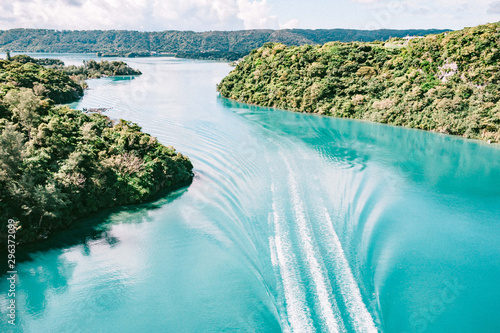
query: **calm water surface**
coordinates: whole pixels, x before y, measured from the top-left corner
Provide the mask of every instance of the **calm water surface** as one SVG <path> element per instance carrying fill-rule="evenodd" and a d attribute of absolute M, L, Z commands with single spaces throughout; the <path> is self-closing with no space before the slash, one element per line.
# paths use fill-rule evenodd
<path fill-rule="evenodd" d="M 125 59 L 145 74 L 136 78 L 124 77 L 89 80 L 89 89 L 76 107 L 110 107 L 109 117 L 132 120 L 163 142 L 190 156 L 196 170 L 192 185 L 152 203 L 105 212 L 80 224 L 77 230 L 59 233 L 35 250 L 27 246 L 19 249 L 18 322 L 14 329 L 6 323 L 7 282 L 4 275 L 0 283 L 0 332 L 214 332 L 226 331 L 273 332 L 500 332 L 500 149 L 483 143 L 431 133 L 357 121 L 320 117 L 240 104 L 217 97 L 215 86 L 231 69 L 226 63 L 195 61 L 170 58 Z M 53 55 L 75 65 L 91 55 Z"/>

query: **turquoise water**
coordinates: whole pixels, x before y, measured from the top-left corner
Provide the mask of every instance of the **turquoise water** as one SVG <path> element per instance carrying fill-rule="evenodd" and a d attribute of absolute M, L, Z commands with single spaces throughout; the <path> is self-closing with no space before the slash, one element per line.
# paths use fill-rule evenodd
<path fill-rule="evenodd" d="M 133 67 L 138 68 L 145 74 L 136 78 L 107 78 L 89 81 L 89 90 L 76 107 L 111 107 L 109 117 L 129 119 L 140 124 L 144 130 L 189 156 L 196 169 L 192 185 L 151 203 L 106 212 L 81 223 L 76 230 L 59 233 L 36 250 L 26 245 L 19 249 L 18 322 L 15 329 L 6 324 L 6 278 L 0 281 L 0 331 L 27 332 L 282 332 L 498 332 L 500 326 L 500 150 L 491 145 L 438 134 L 357 121 L 328 118 L 239 104 L 219 97 L 214 86 L 232 69 L 224 63 L 165 58 L 125 59 Z M 57 55 L 75 64 L 88 55 Z"/>

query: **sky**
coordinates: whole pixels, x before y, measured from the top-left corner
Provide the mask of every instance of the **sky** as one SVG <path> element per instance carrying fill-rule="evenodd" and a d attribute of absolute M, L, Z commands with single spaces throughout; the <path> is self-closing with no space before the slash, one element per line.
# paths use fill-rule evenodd
<path fill-rule="evenodd" d="M 500 0 L 319 0 L 300 1 L 295 0 L 130 0 L 0 0 L 0 29 L 23 28 L 43 28 L 64 30 L 118 29 L 152 31 L 169 30 L 192 30 L 196 31 L 258 29 L 262 28 L 277 29 L 293 28 L 316 29 L 346 28 L 353 29 L 382 29 L 439 28 L 460 29 L 464 27 L 500 21 Z"/>

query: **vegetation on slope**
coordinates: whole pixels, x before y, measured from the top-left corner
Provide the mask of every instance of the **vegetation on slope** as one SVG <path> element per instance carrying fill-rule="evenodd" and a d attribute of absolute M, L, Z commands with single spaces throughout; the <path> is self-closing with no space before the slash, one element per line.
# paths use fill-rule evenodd
<path fill-rule="evenodd" d="M 81 86 L 72 80 L 64 73 L 54 69 L 41 66 L 33 62 L 6 61 L 0 60 L 0 94 L 5 95 L 8 91 L 13 89 L 28 88 L 33 90 L 36 95 L 50 99 L 57 103 L 67 103 L 79 99 L 83 94 L 83 90 Z"/>
<path fill-rule="evenodd" d="M 320 44 L 331 41 L 340 41 L 344 42 L 386 40 L 392 37 L 403 37 L 407 35 L 422 35 L 442 32 L 446 30 L 353 30 L 341 29 L 319 30 L 303 30 L 299 29 L 285 30 L 257 30 L 196 32 L 190 31 L 171 31 L 149 32 L 108 30 L 104 31 L 97 30 L 89 31 L 64 31 L 37 29 L 13 29 L 0 32 L 0 49 L 27 52 L 72 52 L 76 53 L 95 52 L 101 52 L 105 55 L 139 56 L 149 54 L 153 52 L 173 54 L 183 57 L 213 59 L 237 60 L 243 54 L 248 54 L 251 50 L 259 47 L 268 42 L 277 42 L 289 45 Z"/>
<path fill-rule="evenodd" d="M 95 60 L 87 60 L 89 61 L 83 61 L 83 66 L 56 66 L 53 68 L 59 69 L 67 74 L 71 76 L 79 76 L 84 79 L 90 79 L 99 78 L 103 76 L 137 75 L 143 74 L 138 70 L 132 68 L 128 66 L 125 62 L 119 61 L 113 61 L 109 62 L 104 60 L 100 62 L 96 62 Z"/>
<path fill-rule="evenodd" d="M 10 57 L 10 54 L 7 54 L 7 58 L 12 62 L 23 64 L 31 63 L 45 66 L 65 73 L 70 76 L 71 79 L 77 83 L 83 88 L 87 87 L 85 80 L 90 79 L 100 78 L 104 76 L 137 75 L 143 74 L 138 70 L 132 68 L 122 61 L 113 61 L 109 62 L 104 60 L 100 62 L 96 62 L 95 60 L 84 60 L 82 66 L 74 66 L 76 65 L 65 66 L 64 62 L 58 59 L 42 58 L 33 58 L 26 55 L 18 55 Z M 76 98 L 70 96 L 66 102 Z M 83 95 L 83 91 L 81 91 L 79 96 Z"/>
<path fill-rule="evenodd" d="M 29 241 L 44 237 L 53 229 L 72 224 L 76 220 L 105 208 L 126 204 L 138 203 L 149 199 L 160 191 L 190 181 L 192 177 L 192 166 L 188 158 L 176 152 L 174 148 L 163 146 L 153 137 L 142 132 L 139 126 L 122 120 L 115 122 L 100 114 L 86 114 L 55 103 L 69 102 L 82 96 L 82 88 L 61 71 L 41 66 L 32 62 L 2 61 L 0 66 L 0 216 L 3 226 L 0 230 L 0 238 L 6 237 L 8 219 L 14 219 L 18 223 L 17 241 Z"/>
<path fill-rule="evenodd" d="M 36 58 L 36 59 L 23 54 L 17 55 L 11 57 L 9 51 L 7 54 L 7 60 L 14 61 L 22 64 L 27 63 L 29 62 L 38 64 L 44 66 L 54 66 L 59 65 L 64 66 L 64 62 L 59 59 L 43 58 Z"/>
<path fill-rule="evenodd" d="M 242 58 L 250 52 L 250 50 L 244 52 L 226 51 L 216 51 L 194 52 L 177 52 L 175 57 L 180 58 L 192 59 L 215 60 L 232 60 L 230 61 L 238 60 Z"/>
<path fill-rule="evenodd" d="M 8 55 L 8 59 L 12 62 L 17 62 L 22 64 L 31 63 L 41 65 L 59 70 L 71 76 L 79 76 L 83 79 L 90 79 L 99 78 L 103 76 L 137 75 L 143 74 L 138 70 L 132 68 L 122 61 L 104 61 L 97 62 L 94 60 L 84 60 L 82 66 L 77 66 L 73 65 L 69 66 L 65 66 L 64 62 L 58 59 L 42 58 L 33 58 L 22 54 L 20 55 L 12 56 Z"/>
<path fill-rule="evenodd" d="M 357 118 L 403 126 L 446 133 L 496 142 L 500 142 L 500 91 L 498 86 L 500 77 L 500 23 L 495 23 L 406 41 L 394 39 L 386 43 L 328 43 L 322 46 L 287 47 L 281 44 L 268 44 L 247 56 L 217 87 L 222 96 L 245 102 L 303 112 L 312 112 L 339 117 Z"/>

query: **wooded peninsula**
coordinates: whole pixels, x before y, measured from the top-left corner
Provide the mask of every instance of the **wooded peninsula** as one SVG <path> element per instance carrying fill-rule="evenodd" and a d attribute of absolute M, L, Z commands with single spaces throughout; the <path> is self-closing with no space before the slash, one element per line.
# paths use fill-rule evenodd
<path fill-rule="evenodd" d="M 500 78 L 500 22 L 465 29 L 420 37 L 394 38 L 386 42 L 353 42 L 349 43 L 333 42 L 318 46 L 307 45 L 290 48 L 282 44 L 269 43 L 247 55 L 217 87 L 222 96 L 243 102 L 301 112 L 307 112 L 339 117 L 360 119 L 456 135 L 493 142 L 500 142 L 500 90 L 498 85 Z"/>
<path fill-rule="evenodd" d="M 192 178 L 192 165 L 188 158 L 178 153 L 173 147 L 161 145 L 154 137 L 142 132 L 138 125 L 124 120 L 115 121 L 99 113 L 85 113 L 60 104 L 76 101 L 83 95 L 83 86 L 74 80 L 81 74 L 86 78 L 120 74 L 141 74 L 120 62 L 96 62 L 88 61 L 81 67 L 62 67 L 61 62 L 35 59 L 23 55 L 0 61 L 0 217 L 4 223 L 0 231 L 0 239 L 6 238 L 7 231 L 6 224 L 9 219 L 15 220 L 17 229 L 16 242 L 27 242 L 45 238 L 54 229 L 68 226 L 83 218 L 103 209 L 146 201 L 160 192 L 189 182 Z"/>

